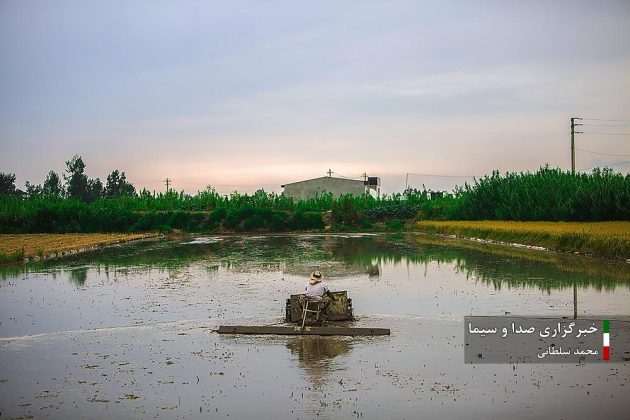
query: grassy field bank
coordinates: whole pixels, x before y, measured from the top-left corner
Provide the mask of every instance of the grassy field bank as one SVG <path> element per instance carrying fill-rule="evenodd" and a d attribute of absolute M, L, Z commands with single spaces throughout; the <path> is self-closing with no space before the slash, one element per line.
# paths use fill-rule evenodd
<path fill-rule="evenodd" d="M 121 234 L 106 234 L 100 233 L 84 234 L 78 233 L 76 234 L 4 234 L 0 235 L 0 263 L 21 262 L 27 259 L 37 258 L 42 259 L 56 255 L 106 245 L 124 242 L 155 236 L 153 233 Z"/>
<path fill-rule="evenodd" d="M 422 221 L 415 224 L 416 228 L 423 232 L 436 234 L 455 235 L 459 237 L 475 238 L 544 247 L 555 251 L 566 252 L 577 252 L 581 254 L 614 259 L 630 259 L 630 222 L 529 222 L 507 221 Z"/>

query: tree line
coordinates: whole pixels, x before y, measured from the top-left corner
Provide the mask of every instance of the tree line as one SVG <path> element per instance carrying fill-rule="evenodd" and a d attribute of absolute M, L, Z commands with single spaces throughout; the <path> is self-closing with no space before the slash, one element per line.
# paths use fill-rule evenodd
<path fill-rule="evenodd" d="M 187 194 L 182 191 L 151 192 L 145 189 L 139 191 L 127 180 L 124 172 L 115 169 L 107 177 L 105 186 L 98 178 L 92 179 L 85 174 L 85 164 L 80 156 L 75 156 L 66 163 L 66 171 L 61 177 L 51 170 L 41 185 L 26 184 L 25 192 L 15 188 L 15 174 L 0 173 L 0 233 L 73 232 L 126 232 L 178 230 L 196 232 L 268 231 L 320 230 L 328 225 L 334 230 L 401 230 L 419 220 L 450 220 L 593 221 L 630 220 L 630 174 L 615 173 L 611 168 L 596 169 L 589 173 L 577 173 L 544 166 L 535 172 L 493 173 L 456 188 L 450 193 L 432 197 L 425 189 L 408 189 L 404 192 L 376 197 L 368 195 L 334 197 L 328 192 L 307 200 L 295 200 L 281 194 L 259 190 L 252 194 L 233 193 L 223 196 L 210 186 L 194 195 Z"/>
<path fill-rule="evenodd" d="M 99 178 L 91 179 L 85 173 L 85 164 L 80 155 L 76 155 L 66 162 L 66 170 L 63 176 L 64 183 L 55 171 L 50 170 L 42 184 L 32 184 L 26 180 L 25 191 L 15 187 L 15 173 L 0 173 L 0 195 L 16 195 L 28 198 L 62 198 L 77 199 L 87 203 L 103 197 L 110 198 L 122 196 L 132 196 L 136 195 L 136 189 L 126 178 L 125 172 L 121 172 L 116 169 L 109 174 L 104 185 Z"/>

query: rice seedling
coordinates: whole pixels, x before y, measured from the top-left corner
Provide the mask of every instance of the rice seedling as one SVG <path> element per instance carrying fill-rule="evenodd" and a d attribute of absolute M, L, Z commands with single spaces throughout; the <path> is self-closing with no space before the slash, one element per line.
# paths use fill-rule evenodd
<path fill-rule="evenodd" d="M 31 258 L 35 257 L 42 258 L 51 254 L 57 254 L 75 250 L 91 248 L 93 247 L 139 239 L 151 236 L 147 234 L 113 234 L 94 233 L 90 234 L 4 234 L 0 235 L 0 262 L 19 262 L 26 258 Z"/>

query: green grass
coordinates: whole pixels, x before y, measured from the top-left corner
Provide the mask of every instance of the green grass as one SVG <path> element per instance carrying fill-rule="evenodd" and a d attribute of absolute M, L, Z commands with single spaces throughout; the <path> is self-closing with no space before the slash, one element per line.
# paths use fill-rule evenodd
<path fill-rule="evenodd" d="M 434 234 L 455 235 L 460 237 L 477 238 L 512 243 L 540 246 L 556 251 L 565 252 L 577 252 L 582 254 L 613 259 L 625 259 L 630 258 L 630 222 L 525 222 L 503 221 L 424 221 L 416 223 L 415 227 L 421 231 Z"/>

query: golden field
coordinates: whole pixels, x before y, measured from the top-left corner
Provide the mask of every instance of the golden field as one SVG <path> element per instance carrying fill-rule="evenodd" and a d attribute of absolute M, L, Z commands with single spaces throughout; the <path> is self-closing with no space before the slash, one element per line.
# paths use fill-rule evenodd
<path fill-rule="evenodd" d="M 624 238 L 630 240 L 630 222 L 531 222 L 509 221 L 422 221 L 417 224 L 418 227 L 431 226 L 443 228 L 460 228 L 489 229 L 501 231 L 516 232 L 522 233 L 527 232 L 546 233 L 554 235 L 571 234 L 580 234 L 584 233 L 590 235 Z"/>
<path fill-rule="evenodd" d="M 92 233 L 88 234 L 80 233 L 73 233 L 71 234 L 0 234 L 0 255 L 4 256 L 5 260 L 19 261 L 20 259 L 36 257 L 44 257 L 48 255 L 123 242 L 154 236 L 156 235 L 143 233 L 138 234 L 108 233 Z"/>
<path fill-rule="evenodd" d="M 592 256 L 619 259 L 630 259 L 630 222 L 528 222 L 506 221 L 422 221 L 416 223 L 415 227 L 422 232 L 470 237 L 537 246 L 541 246 L 549 249 L 564 252 L 575 252 Z"/>

